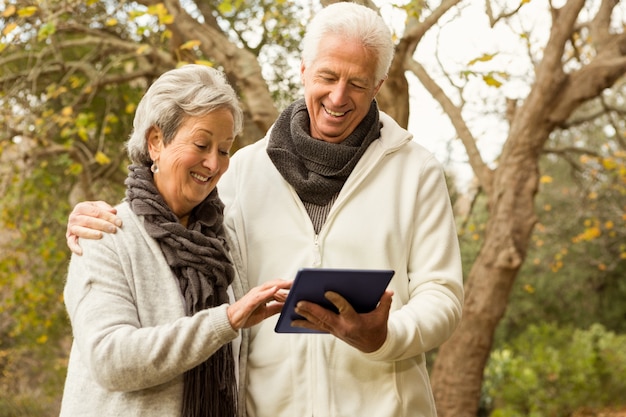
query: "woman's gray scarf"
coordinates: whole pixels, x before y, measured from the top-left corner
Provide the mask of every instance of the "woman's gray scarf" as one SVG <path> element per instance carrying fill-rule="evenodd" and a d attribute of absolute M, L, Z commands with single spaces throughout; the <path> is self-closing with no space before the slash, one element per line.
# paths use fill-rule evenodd
<path fill-rule="evenodd" d="M 376 101 L 372 101 L 369 112 L 352 133 L 342 143 L 331 143 L 313 138 L 310 134 L 310 119 L 304 99 L 300 99 L 283 111 L 274 125 L 270 134 L 267 152 L 273 163 L 286 181 L 293 186 L 302 201 L 319 205 L 325 205 L 338 193 L 368 146 L 380 136 L 379 114 Z"/>
<path fill-rule="evenodd" d="M 127 187 L 126 196 L 134 213 L 144 218 L 144 226 L 148 234 L 158 242 L 168 263 L 179 282 L 180 289 L 185 301 L 186 314 L 190 316 L 206 308 L 218 306 L 229 301 L 227 289 L 233 280 L 234 270 L 228 258 L 223 226 L 223 204 L 219 198 L 216 189 L 191 212 L 187 229 L 182 225 L 177 217 L 167 205 L 155 186 L 151 171 L 147 166 L 131 165 L 126 182 Z M 200 365 L 187 371 L 184 375 L 183 417 L 224 417 L 236 415 L 236 401 L 237 389 L 231 343 L 225 345 Z"/>

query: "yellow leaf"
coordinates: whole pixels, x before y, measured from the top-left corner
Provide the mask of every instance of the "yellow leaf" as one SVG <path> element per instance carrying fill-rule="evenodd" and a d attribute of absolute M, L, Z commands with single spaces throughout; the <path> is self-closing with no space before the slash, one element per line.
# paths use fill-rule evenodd
<path fill-rule="evenodd" d="M 145 11 L 133 10 L 128 13 L 129 18 L 133 19 L 133 20 L 137 18 L 145 15 Z"/>
<path fill-rule="evenodd" d="M 2 16 L 3 17 L 9 17 L 16 13 L 16 8 L 14 5 L 10 5 L 3 11 Z"/>
<path fill-rule="evenodd" d="M 496 88 L 501 86 L 502 84 L 501 82 L 496 79 L 491 75 L 485 75 L 484 74 L 483 79 L 488 86 L 496 87 Z"/>
<path fill-rule="evenodd" d="M 36 13 L 38 9 L 36 6 L 29 6 L 22 9 L 18 10 L 18 16 L 23 17 L 29 17 Z"/>
<path fill-rule="evenodd" d="M 131 103 L 127 104 L 125 111 L 127 114 L 131 114 L 134 113 L 136 106 L 135 104 Z"/>
<path fill-rule="evenodd" d="M 166 25 L 170 24 L 174 22 L 174 16 L 170 15 L 171 14 L 167 14 L 165 15 L 159 16 L 159 23 L 165 25 Z"/>
<path fill-rule="evenodd" d="M 487 62 L 493 59 L 497 54 L 483 54 L 483 55 L 474 59 L 470 61 L 469 60 L 468 66 L 470 66 L 475 64 L 478 62 Z"/>
<path fill-rule="evenodd" d="M 89 138 L 87 130 L 83 128 L 80 128 L 77 133 L 79 137 L 83 142 L 87 142 Z"/>
<path fill-rule="evenodd" d="M 12 32 L 17 26 L 17 24 L 13 22 L 5 26 L 3 30 L 2 29 L 2 34 L 5 36 Z"/>
<path fill-rule="evenodd" d="M 116 26 L 118 24 L 118 20 L 114 18 L 110 18 L 106 20 L 105 25 L 109 27 Z"/>
<path fill-rule="evenodd" d="M 605 169 L 609 170 L 613 170 L 617 168 L 618 165 L 614 159 L 604 158 L 602 161 L 602 163 Z"/>
<path fill-rule="evenodd" d="M 140 55 L 145 54 L 149 49 L 150 48 L 149 45 L 148 45 L 142 44 L 144 45 L 141 45 L 137 48 L 136 53 Z"/>
<path fill-rule="evenodd" d="M 591 200 L 594 200 L 598 198 L 598 196 L 597 192 L 593 191 L 588 194 L 588 198 Z"/>
<path fill-rule="evenodd" d="M 610 221 L 605 222 L 605 228 L 607 229 L 611 229 L 615 226 L 614 225 L 613 221 L 608 220 Z"/>
<path fill-rule="evenodd" d="M 203 65 L 209 67 L 213 67 L 214 65 L 214 63 L 210 61 L 204 60 L 195 60 L 194 63 L 196 64 Z"/>
<path fill-rule="evenodd" d="M 164 13 L 168 13 L 164 6 L 163 3 L 158 3 L 148 7 L 148 13 L 151 15 L 159 15 Z"/>
<path fill-rule="evenodd" d="M 70 165 L 66 171 L 66 174 L 73 175 L 78 175 L 83 171 L 83 167 L 81 164 L 77 163 L 74 163 Z"/>
<path fill-rule="evenodd" d="M 47 335 L 41 335 L 41 336 L 37 338 L 36 342 L 39 344 L 45 344 L 48 340 L 48 339 Z"/>
<path fill-rule="evenodd" d="M 535 288 L 530 284 L 525 284 L 523 288 L 527 293 L 532 294 L 535 292 Z"/>
<path fill-rule="evenodd" d="M 62 109 L 61 114 L 66 117 L 72 116 L 73 110 L 71 106 L 67 106 Z"/>
<path fill-rule="evenodd" d="M 80 86 L 82 84 L 82 80 L 78 77 L 74 76 L 71 76 L 69 80 L 72 88 L 76 88 Z"/>
<path fill-rule="evenodd" d="M 553 178 L 551 176 L 547 175 L 543 175 L 540 179 L 540 183 L 544 184 L 551 183 L 553 182 Z"/>
<path fill-rule="evenodd" d="M 95 156 L 95 161 L 101 165 L 106 165 L 110 163 L 111 162 L 109 157 L 106 156 L 103 152 L 99 151 L 98 151 Z"/>
<path fill-rule="evenodd" d="M 198 40 L 191 40 L 186 42 L 179 47 L 179 49 L 184 50 L 189 50 L 194 48 L 200 46 L 201 42 Z"/>

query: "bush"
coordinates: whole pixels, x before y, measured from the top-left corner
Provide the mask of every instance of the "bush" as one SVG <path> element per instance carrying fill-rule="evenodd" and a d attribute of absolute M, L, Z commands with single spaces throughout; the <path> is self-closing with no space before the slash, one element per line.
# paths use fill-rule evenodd
<path fill-rule="evenodd" d="M 565 417 L 582 407 L 595 408 L 622 405 L 626 403 L 623 394 L 626 390 L 626 336 L 608 332 L 602 325 L 596 324 L 585 330 L 558 327 L 552 324 L 533 325 L 506 347 L 493 351 L 486 367 L 483 388 L 483 408 L 489 410 L 491 417 Z"/>

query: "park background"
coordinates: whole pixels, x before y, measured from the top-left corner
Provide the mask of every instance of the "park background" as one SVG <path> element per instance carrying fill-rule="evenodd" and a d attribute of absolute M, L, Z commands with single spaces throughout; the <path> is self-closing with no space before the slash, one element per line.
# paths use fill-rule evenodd
<path fill-rule="evenodd" d="M 466 293 L 463 322 L 450 340 L 428 356 L 439 417 L 600 416 L 626 406 L 626 3 L 615 0 L 505 0 L 379 1 L 360 1 L 380 12 L 394 32 L 396 52 L 388 80 L 377 97 L 380 107 L 413 132 L 415 140 L 434 152 L 446 168 L 462 247 Z M 241 97 L 247 124 L 233 151 L 262 137 L 282 108 L 301 93 L 299 81 L 299 48 L 305 24 L 316 10 L 333 1 L 205 0 L 63 0 L 7 0 L 0 4 L 0 349 L 0 417 L 57 416 L 72 336 L 61 297 L 69 255 L 64 236 L 67 217 L 76 201 L 99 198 L 113 203 L 123 198 L 127 163 L 123 145 L 130 132 L 135 107 L 149 84 L 164 71 L 189 62 L 222 68 Z"/>

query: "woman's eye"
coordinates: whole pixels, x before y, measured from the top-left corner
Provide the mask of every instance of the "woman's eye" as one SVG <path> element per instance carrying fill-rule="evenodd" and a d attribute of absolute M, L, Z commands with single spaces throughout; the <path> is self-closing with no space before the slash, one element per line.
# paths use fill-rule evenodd
<path fill-rule="evenodd" d="M 219 150 L 220 154 L 224 156 L 229 156 L 229 151 L 221 150 Z"/>
<path fill-rule="evenodd" d="M 207 149 L 207 146 L 202 144 L 198 144 L 198 143 L 194 145 L 198 148 L 198 149 L 203 150 Z"/>

